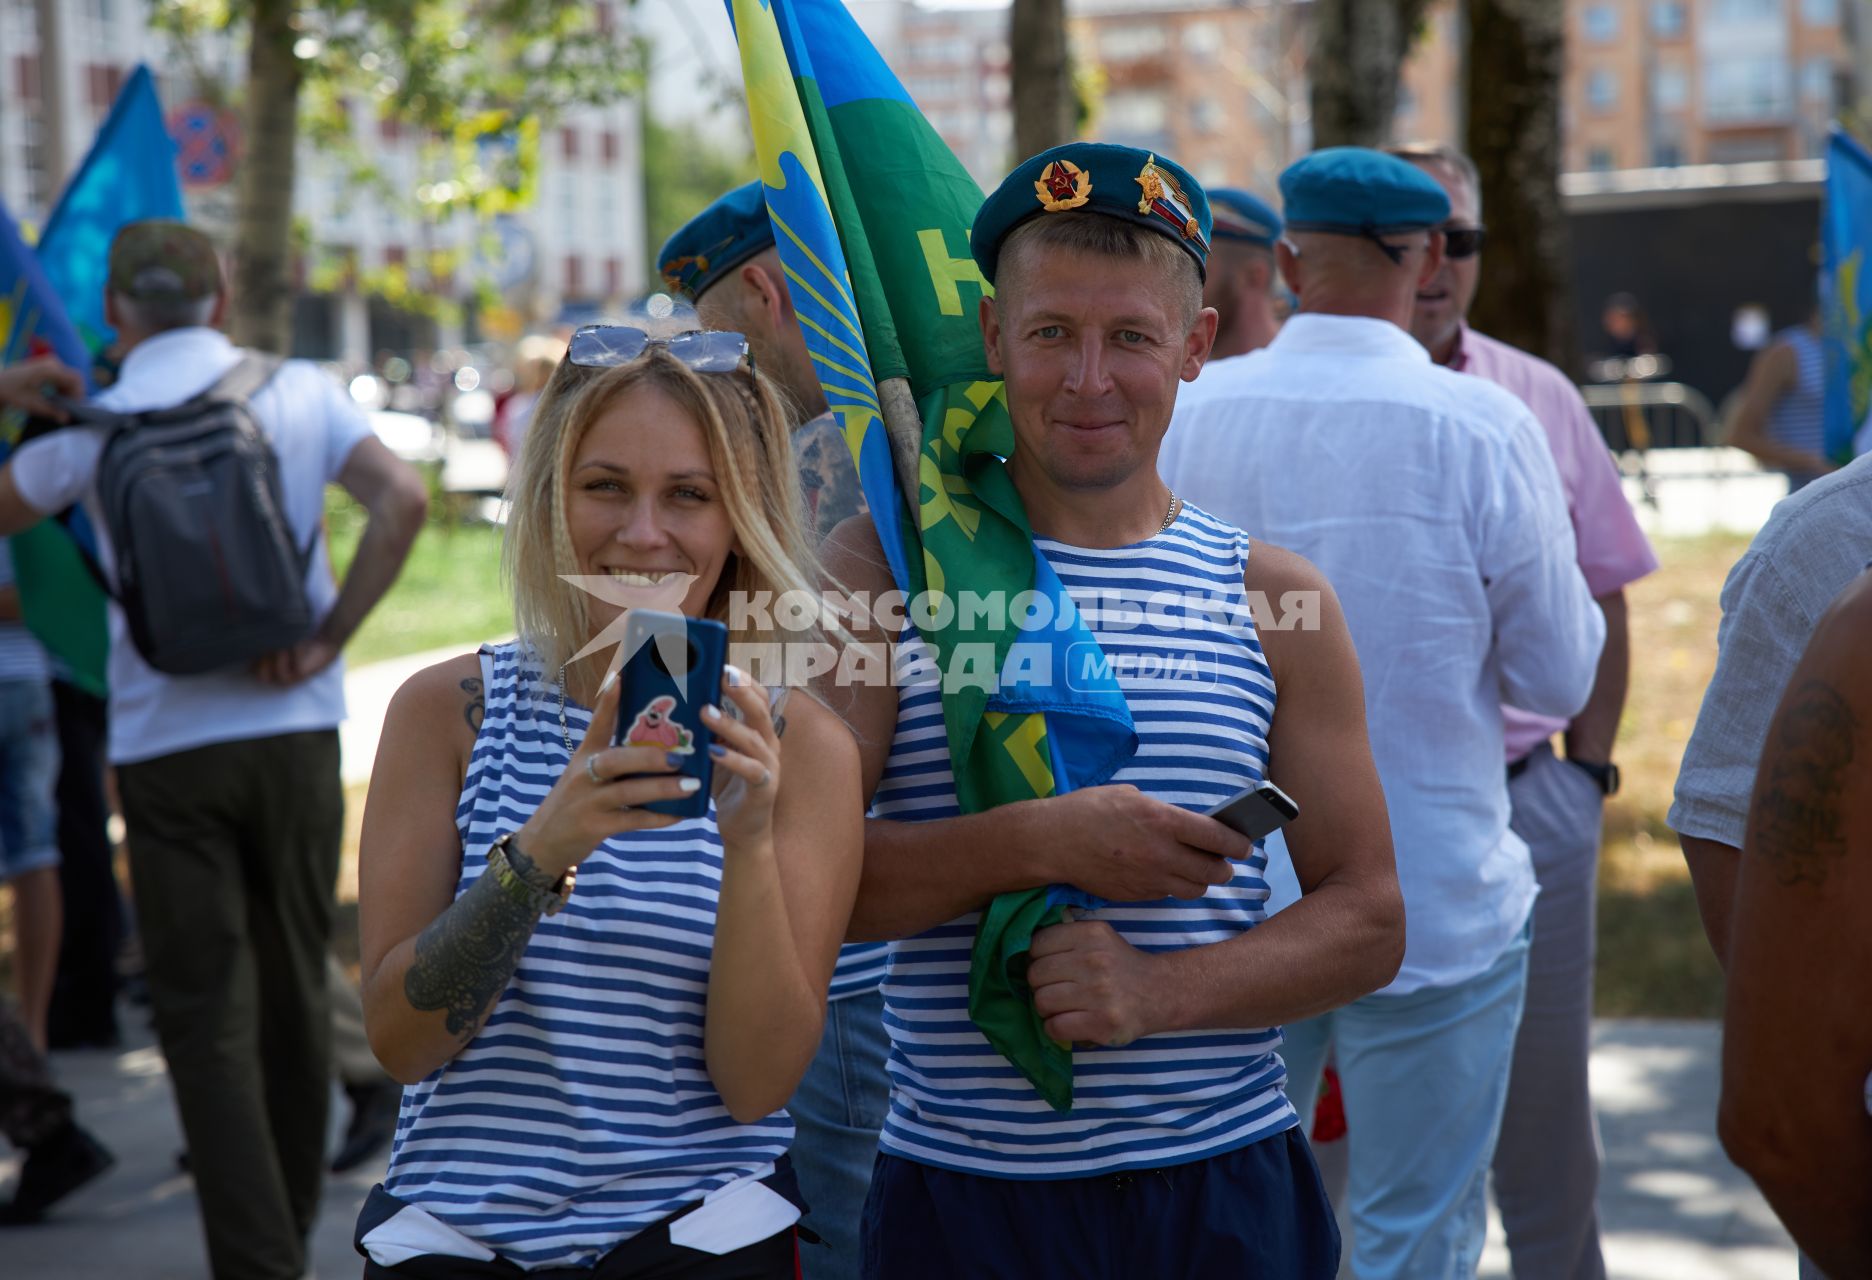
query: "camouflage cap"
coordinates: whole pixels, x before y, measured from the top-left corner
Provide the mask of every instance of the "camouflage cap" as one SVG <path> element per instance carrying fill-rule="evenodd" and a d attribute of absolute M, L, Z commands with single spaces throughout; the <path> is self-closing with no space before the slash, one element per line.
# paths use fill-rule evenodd
<path fill-rule="evenodd" d="M 136 300 L 170 299 L 197 300 L 212 296 L 223 289 L 221 266 L 213 243 L 205 233 L 179 221 L 154 219 L 126 223 L 118 232 L 109 251 L 108 286 L 112 292 Z"/>

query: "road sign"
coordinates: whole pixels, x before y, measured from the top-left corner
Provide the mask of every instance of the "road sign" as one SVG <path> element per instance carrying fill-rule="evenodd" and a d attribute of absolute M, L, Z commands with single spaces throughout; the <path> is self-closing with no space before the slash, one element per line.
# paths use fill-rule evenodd
<path fill-rule="evenodd" d="M 209 187 L 222 185 L 230 179 L 239 149 L 239 128 L 233 113 L 206 102 L 194 101 L 179 106 L 170 116 L 169 130 L 178 147 L 177 164 L 185 187 Z"/>

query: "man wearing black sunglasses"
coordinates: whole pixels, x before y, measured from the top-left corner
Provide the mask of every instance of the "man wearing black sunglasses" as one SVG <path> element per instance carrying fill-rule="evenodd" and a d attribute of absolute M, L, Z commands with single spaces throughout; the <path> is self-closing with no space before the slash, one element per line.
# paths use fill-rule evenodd
<path fill-rule="evenodd" d="M 1590 700 L 1569 722 L 1503 706 L 1512 830 L 1529 845 L 1538 885 L 1525 1012 L 1517 1034 L 1506 1105 L 1491 1172 L 1516 1275 L 1595 1280 L 1604 1277 L 1595 1205 L 1598 1164 L 1596 1126 L 1587 1085 L 1593 970 L 1595 881 L 1605 799 L 1618 789 L 1618 771 L 1610 761 L 1627 684 L 1628 642 L 1624 586 L 1657 568 L 1657 562 L 1624 497 L 1617 472 L 1577 388 L 1552 364 L 1469 329 L 1465 317 L 1478 287 L 1482 236 L 1478 174 L 1468 157 L 1448 146 L 1410 146 L 1391 149 L 1442 185 L 1450 200 L 1443 267 L 1418 290 L 1410 329 L 1438 363 L 1496 383 L 1522 399 L 1544 430 L 1566 492 L 1582 573 L 1606 624 L 1606 639 Z M 1550 741 L 1556 731 L 1564 734 L 1565 757 L 1556 756 Z"/>

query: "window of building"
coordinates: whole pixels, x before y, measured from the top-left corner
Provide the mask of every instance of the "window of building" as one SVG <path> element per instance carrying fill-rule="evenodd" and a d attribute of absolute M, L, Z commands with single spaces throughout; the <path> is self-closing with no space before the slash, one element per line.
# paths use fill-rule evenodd
<path fill-rule="evenodd" d="M 1799 90 L 1802 101 L 1807 104 L 1821 106 L 1830 110 L 1834 98 L 1836 71 L 1835 64 L 1827 57 L 1808 58 L 1801 66 Z"/>
<path fill-rule="evenodd" d="M 1407 122 L 1413 119 L 1418 110 L 1418 100 L 1416 95 L 1408 84 L 1400 82 L 1397 87 L 1396 102 L 1394 112 L 1395 119 L 1400 122 Z"/>
<path fill-rule="evenodd" d="M 1650 9 L 1650 19 L 1653 32 L 1659 37 L 1668 39 L 1679 38 L 1685 34 L 1687 23 L 1686 6 L 1683 0 L 1653 0 Z"/>
<path fill-rule="evenodd" d="M 1784 118 L 1792 111 L 1790 69 L 1785 59 L 1775 55 L 1746 55 L 1711 60 L 1704 68 L 1703 83 L 1704 115 L 1712 121 L 1767 121 Z"/>
<path fill-rule="evenodd" d="M 619 137 L 615 131 L 605 130 L 599 136 L 600 159 L 606 167 L 614 166 L 618 159 L 619 153 Z"/>
<path fill-rule="evenodd" d="M 1689 97 L 1689 77 L 1684 67 L 1667 64 L 1659 67 L 1654 78 L 1652 86 L 1654 104 L 1660 111 L 1679 112 L 1687 109 Z"/>
<path fill-rule="evenodd" d="M 1166 40 L 1163 28 L 1159 24 L 1131 23 L 1108 26 L 1098 34 L 1097 49 L 1101 58 L 1108 61 L 1128 61 L 1160 54 L 1165 50 Z"/>
<path fill-rule="evenodd" d="M 571 126 L 565 126 L 560 129 L 561 154 L 565 160 L 576 160 L 580 152 L 580 142 L 578 130 Z"/>
<path fill-rule="evenodd" d="M 1222 111 L 1219 105 L 1212 99 L 1206 97 L 1195 100 L 1191 108 L 1191 121 L 1196 130 L 1205 134 L 1217 132 L 1222 126 Z"/>
<path fill-rule="evenodd" d="M 1131 90 L 1112 93 L 1106 98 L 1104 116 L 1105 130 L 1115 136 L 1132 137 L 1161 134 L 1166 124 L 1166 110 L 1162 95 L 1152 92 Z"/>
<path fill-rule="evenodd" d="M 1590 72 L 1587 81 L 1587 98 L 1590 108 L 1596 113 L 1609 113 L 1616 109 L 1618 97 L 1617 80 L 1613 72 L 1605 68 L 1598 68 Z"/>
<path fill-rule="evenodd" d="M 1755 24 L 1780 20 L 1782 13 L 1781 0 L 1713 0 L 1706 16 L 1713 25 L 1739 24 Z"/>
<path fill-rule="evenodd" d="M 1609 171 L 1614 168 L 1614 159 L 1612 151 L 1608 147 L 1596 146 L 1588 149 L 1586 162 L 1588 170 L 1595 172 L 1602 172 Z"/>
<path fill-rule="evenodd" d="M 1656 167 L 1677 167 L 1683 164 L 1683 157 L 1681 141 L 1674 139 L 1659 139 L 1653 146 L 1652 164 Z"/>
<path fill-rule="evenodd" d="M 1586 38 L 1593 43 L 1610 43 L 1617 38 L 1617 12 L 1609 3 L 1594 3 L 1585 7 L 1583 15 L 1583 27 Z"/>
<path fill-rule="evenodd" d="M 123 68 L 108 64 L 87 64 L 84 69 L 89 103 L 94 110 L 106 110 L 113 103 L 125 77 Z"/>
<path fill-rule="evenodd" d="M 583 296 L 584 285 L 583 274 L 583 260 L 579 254 L 567 254 L 563 262 L 564 280 L 563 294 L 568 298 L 578 298 Z"/>
<path fill-rule="evenodd" d="M 1197 60 L 1210 61 L 1222 50 L 1223 38 L 1220 26 L 1212 21 L 1199 21 L 1191 23 L 1183 29 L 1182 42 L 1184 53 Z"/>
<path fill-rule="evenodd" d="M 604 260 L 604 276 L 605 284 L 604 293 L 607 298 L 617 298 L 623 294 L 622 263 L 617 256 L 607 256 Z"/>
<path fill-rule="evenodd" d="M 1838 26 L 1839 22 L 1839 11 L 1838 0 L 1801 0 L 1800 13 L 1803 24 L 1816 27 Z"/>

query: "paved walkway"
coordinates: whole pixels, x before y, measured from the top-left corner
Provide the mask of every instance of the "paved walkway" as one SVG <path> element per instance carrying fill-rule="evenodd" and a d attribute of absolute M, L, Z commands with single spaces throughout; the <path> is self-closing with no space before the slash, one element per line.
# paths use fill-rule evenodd
<path fill-rule="evenodd" d="M 1592 1078 L 1603 1126 L 1608 1170 L 1599 1200 L 1610 1273 L 1614 1280 L 1795 1280 L 1794 1250 L 1758 1192 L 1720 1153 L 1713 1129 L 1720 1041 L 1715 1024 L 1609 1020 L 1596 1026 Z M 206 1273 L 192 1184 L 174 1165 L 181 1143 L 162 1060 L 141 1028 L 144 1016 L 133 1010 L 125 1020 L 138 1043 L 124 1051 L 57 1054 L 54 1069 L 78 1098 L 79 1116 L 118 1154 L 118 1167 L 73 1197 L 47 1225 L 0 1232 L 0 1274 L 21 1280 L 196 1280 Z M 315 1274 L 323 1280 L 357 1275 L 360 1263 L 350 1246 L 351 1227 L 365 1194 L 382 1175 L 382 1164 L 330 1181 L 313 1241 Z M 1508 1276 L 1497 1227 L 1482 1267 L 1483 1277 Z M 0 1179 L 10 1179 L 18 1161 L 0 1162 Z"/>

